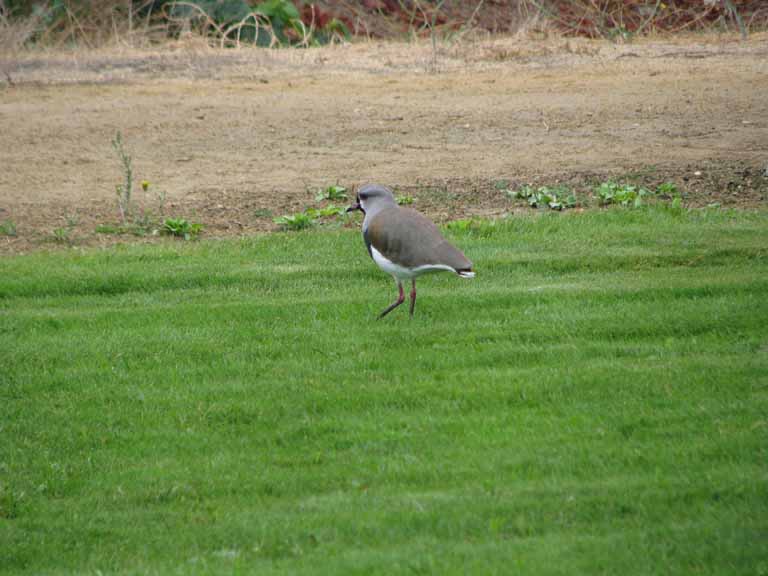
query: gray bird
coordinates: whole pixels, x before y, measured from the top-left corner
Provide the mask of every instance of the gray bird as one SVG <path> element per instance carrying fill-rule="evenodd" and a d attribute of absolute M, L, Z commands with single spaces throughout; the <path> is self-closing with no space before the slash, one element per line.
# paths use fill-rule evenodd
<path fill-rule="evenodd" d="M 347 208 L 347 212 L 361 210 L 365 215 L 362 227 L 363 237 L 370 256 L 380 268 L 395 279 L 399 292 L 398 299 L 384 310 L 378 317 L 382 318 L 405 301 L 403 281 L 411 280 L 412 284 L 410 295 L 410 316 L 413 316 L 416 298 L 416 278 L 423 274 L 442 270 L 453 272 L 464 278 L 471 278 L 476 275 L 472 270 L 472 263 L 443 237 L 437 227 L 428 219 L 416 211 L 398 206 L 392 191 L 384 186 L 370 183 L 358 190 L 355 204 Z"/>

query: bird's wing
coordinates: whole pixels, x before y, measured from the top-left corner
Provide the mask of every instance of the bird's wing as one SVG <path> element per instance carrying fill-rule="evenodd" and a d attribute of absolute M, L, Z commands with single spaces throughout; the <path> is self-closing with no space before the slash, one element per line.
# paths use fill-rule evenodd
<path fill-rule="evenodd" d="M 414 210 L 393 206 L 382 211 L 376 215 L 364 233 L 365 241 L 370 254 L 372 246 L 386 258 L 403 266 L 414 267 L 429 265 L 446 265 L 456 270 L 470 270 L 473 264 L 457 249 L 446 240 L 435 225 L 428 219 Z"/>

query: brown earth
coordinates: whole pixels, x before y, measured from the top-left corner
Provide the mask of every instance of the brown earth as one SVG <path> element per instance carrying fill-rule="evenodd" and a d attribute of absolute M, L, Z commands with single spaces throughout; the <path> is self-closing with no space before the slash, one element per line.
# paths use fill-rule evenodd
<path fill-rule="evenodd" d="M 495 189 L 494 182 L 571 184 L 587 202 L 592 184 L 610 177 L 650 185 L 670 180 L 679 186 L 688 205 L 765 206 L 768 184 L 768 34 L 762 32 L 741 43 L 736 36 L 708 35 L 617 45 L 599 41 L 520 37 L 503 39 L 477 38 L 450 45 L 394 43 L 361 43 L 304 50 L 214 50 L 192 42 L 170 45 L 159 51 L 119 49 L 85 52 L 0 55 L 0 150 L 0 223 L 11 219 L 17 226 L 17 236 L 0 235 L 0 253 L 24 252 L 50 246 L 54 228 L 71 228 L 66 244 L 87 245 L 132 241 L 135 237 L 96 234 L 96 225 L 118 222 L 115 187 L 123 177 L 111 140 L 119 129 L 134 160 L 136 201 L 156 210 L 153 190 L 167 193 L 166 213 L 204 223 L 206 236 L 238 236 L 276 228 L 270 216 L 294 212 L 315 204 L 316 189 L 336 182 L 350 186 L 373 181 L 386 183 L 415 198 L 415 207 L 438 220 L 473 215 L 493 216 L 523 208 Z M 145 179 L 152 183 L 146 195 L 137 183 Z"/>

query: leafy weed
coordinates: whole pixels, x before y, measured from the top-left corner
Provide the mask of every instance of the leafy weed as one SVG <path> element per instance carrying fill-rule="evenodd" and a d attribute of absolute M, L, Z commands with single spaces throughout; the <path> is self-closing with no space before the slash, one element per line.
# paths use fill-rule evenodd
<path fill-rule="evenodd" d="M 166 218 L 163 227 L 163 231 L 168 234 L 178 237 L 183 237 L 185 241 L 197 238 L 204 228 L 201 223 L 192 223 L 183 218 Z"/>
<path fill-rule="evenodd" d="M 13 237 L 17 236 L 17 227 L 15 223 L 11 220 L 7 218 L 0 226 L 0 235 L 8 236 Z"/>
<path fill-rule="evenodd" d="M 520 189 L 512 191 L 507 190 L 507 195 L 513 199 L 525 199 L 532 208 L 546 207 L 555 210 L 562 210 L 565 208 L 574 208 L 577 204 L 577 200 L 575 194 L 568 188 L 564 186 L 558 186 L 554 187 L 542 186 L 535 188 L 527 185 Z"/>
<path fill-rule="evenodd" d="M 283 229 L 296 231 L 309 229 L 314 225 L 317 218 L 314 214 L 306 212 L 302 212 L 291 215 L 284 215 L 274 219 L 274 222 L 282 227 Z"/>
<path fill-rule="evenodd" d="M 326 206 L 318 209 L 312 208 L 305 209 L 305 213 L 315 218 L 342 216 L 345 214 L 345 208 L 343 207 L 332 204 Z"/>
<path fill-rule="evenodd" d="M 661 184 L 657 188 L 657 194 L 662 197 L 672 198 L 680 194 L 677 187 L 674 183 L 670 182 L 666 182 Z"/>
<path fill-rule="evenodd" d="M 319 202 L 326 200 L 335 201 L 342 201 L 347 199 L 347 190 L 345 187 L 338 185 L 333 185 L 319 191 L 315 197 L 315 200 Z"/>
<path fill-rule="evenodd" d="M 640 207 L 643 203 L 643 199 L 648 196 L 652 195 L 652 192 L 645 187 L 625 184 L 619 184 L 612 181 L 608 181 L 600 184 L 595 191 L 600 205 L 605 206 L 605 205 L 618 204 L 622 206 L 627 206 Z"/>
<path fill-rule="evenodd" d="M 71 229 L 68 227 L 60 227 L 52 230 L 52 237 L 55 242 L 63 244 L 66 243 L 70 243 L 71 239 Z"/>

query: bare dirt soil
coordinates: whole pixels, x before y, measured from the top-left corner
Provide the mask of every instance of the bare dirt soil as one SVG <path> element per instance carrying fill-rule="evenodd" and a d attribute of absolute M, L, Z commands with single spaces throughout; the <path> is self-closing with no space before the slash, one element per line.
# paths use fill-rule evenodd
<path fill-rule="evenodd" d="M 522 37 L 502 39 L 478 38 L 451 45 L 395 43 L 361 43 L 304 50 L 215 50 L 190 41 L 152 51 L 127 49 L 0 55 L 0 189 L 0 220 L 16 223 L 16 236 L 0 235 L 0 254 L 52 247 L 53 229 L 69 227 L 65 243 L 81 246 L 138 240 L 133 237 L 95 233 L 96 226 L 118 222 L 115 186 L 122 181 L 122 170 L 110 142 L 119 130 L 134 161 L 136 202 L 156 208 L 153 191 L 167 193 L 165 213 L 204 223 L 206 236 L 238 236 L 277 228 L 270 217 L 314 206 L 317 188 L 336 183 L 352 186 L 376 180 L 415 198 L 415 207 L 438 220 L 474 215 L 493 216 L 519 209 L 493 186 L 501 178 L 516 184 L 568 183 L 586 198 L 592 184 L 609 177 L 650 185 L 670 180 L 679 186 L 688 205 L 765 206 L 768 186 L 768 38 L 763 32 L 742 43 L 736 36 L 708 35 L 616 45 L 601 41 Z M 148 194 L 141 191 L 140 180 L 151 182 Z"/>

